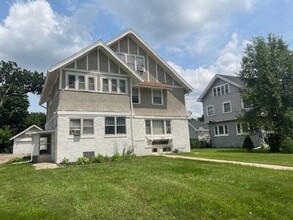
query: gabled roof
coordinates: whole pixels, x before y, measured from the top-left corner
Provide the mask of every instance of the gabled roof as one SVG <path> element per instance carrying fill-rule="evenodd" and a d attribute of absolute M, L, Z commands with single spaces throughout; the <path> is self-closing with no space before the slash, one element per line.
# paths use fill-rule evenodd
<path fill-rule="evenodd" d="M 95 48 L 100 48 L 102 49 L 115 60 L 134 78 L 140 82 L 143 81 L 143 78 L 126 64 L 120 57 L 105 44 L 102 40 L 98 40 L 98 41 L 81 50 L 67 58 L 49 68 L 47 74 L 45 82 L 41 96 L 39 104 L 43 104 L 46 101 L 51 90 L 48 87 L 48 82 L 54 79 L 51 79 L 54 72 L 59 69 L 69 64 L 73 61 L 81 57 Z"/>
<path fill-rule="evenodd" d="M 42 129 L 36 125 L 33 125 L 29 127 L 23 131 L 17 134 L 11 138 L 9 139 L 12 140 L 23 134 L 27 132 L 33 128 L 35 128 L 39 130 L 40 131 L 44 130 Z"/>
<path fill-rule="evenodd" d="M 182 78 L 174 69 L 157 54 L 145 41 L 143 41 L 141 37 L 131 29 L 129 29 L 129 30 L 121 34 L 107 42 L 107 45 L 110 46 L 119 40 L 125 37 L 126 36 L 131 36 L 132 38 L 133 39 L 140 44 L 141 48 L 145 50 L 149 55 L 151 55 L 156 58 L 159 63 L 163 64 L 170 72 L 173 76 L 178 82 L 181 86 L 185 88 L 185 89 L 188 93 L 193 91 L 194 89 L 191 85 Z"/>
<path fill-rule="evenodd" d="M 229 83 L 241 89 L 244 87 L 244 84 L 242 80 L 238 77 L 234 76 L 230 76 L 226 75 L 216 74 L 214 77 L 207 86 L 203 92 L 200 96 L 197 101 L 200 102 L 202 102 L 205 96 L 214 84 L 214 82 L 218 79 L 220 79 Z"/>
<path fill-rule="evenodd" d="M 208 124 L 204 123 L 204 122 L 192 120 L 188 120 L 189 125 L 193 128 L 194 128 L 194 130 L 198 131 L 201 126 L 204 130 L 208 131 L 209 129 L 209 128 Z"/>

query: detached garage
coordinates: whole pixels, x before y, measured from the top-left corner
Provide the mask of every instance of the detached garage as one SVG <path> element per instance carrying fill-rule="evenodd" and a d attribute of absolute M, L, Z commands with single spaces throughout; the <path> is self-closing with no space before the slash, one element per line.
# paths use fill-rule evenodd
<path fill-rule="evenodd" d="M 13 154 L 31 154 L 32 152 L 32 137 L 27 135 L 27 133 L 39 131 L 42 131 L 42 129 L 35 125 L 33 125 L 19 133 L 10 139 L 11 140 L 13 140 Z"/>

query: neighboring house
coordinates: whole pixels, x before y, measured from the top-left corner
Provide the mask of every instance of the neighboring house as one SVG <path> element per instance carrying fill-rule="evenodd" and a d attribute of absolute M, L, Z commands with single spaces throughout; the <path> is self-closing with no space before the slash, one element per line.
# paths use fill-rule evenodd
<path fill-rule="evenodd" d="M 192 120 L 189 120 L 188 122 L 189 128 L 189 132 L 190 138 L 195 139 L 203 140 L 208 141 L 209 141 L 210 137 L 209 132 L 209 125 L 204 122 Z"/>
<path fill-rule="evenodd" d="M 23 131 L 9 139 L 12 140 L 13 140 L 13 154 L 31 154 L 32 152 L 32 138 L 27 134 L 31 132 L 42 131 L 42 129 L 35 125 L 32 125 Z"/>
<path fill-rule="evenodd" d="M 205 89 L 201 95 L 198 100 L 203 103 L 204 118 L 205 123 L 209 124 L 210 135 L 211 143 L 213 147 L 241 147 L 243 143 L 245 137 L 248 133 L 248 125 L 239 122 L 238 118 L 247 107 L 243 102 L 240 95 L 240 91 L 244 86 L 244 84 L 239 77 L 222 75 L 215 75 L 214 77 Z M 255 146 L 260 146 L 260 138 L 256 135 L 251 136 L 253 142 Z"/>
<path fill-rule="evenodd" d="M 59 163 L 65 158 L 74 161 L 83 156 L 91 157 L 98 154 L 112 155 L 116 152 L 122 153 L 124 149 L 133 148 L 136 155 L 146 155 L 158 152 L 169 152 L 176 147 L 182 151 L 190 151 L 188 127 L 188 119 L 185 106 L 184 96 L 194 90 L 186 81 L 146 44 L 133 30 L 125 32 L 106 43 L 100 40 L 60 62 L 48 69 L 47 75 L 39 103 L 47 105 L 47 119 L 45 131 L 33 134 L 34 161 L 42 161 L 47 160 Z M 39 146 L 39 139 L 44 136 L 48 137 L 46 157 L 41 156 Z"/>

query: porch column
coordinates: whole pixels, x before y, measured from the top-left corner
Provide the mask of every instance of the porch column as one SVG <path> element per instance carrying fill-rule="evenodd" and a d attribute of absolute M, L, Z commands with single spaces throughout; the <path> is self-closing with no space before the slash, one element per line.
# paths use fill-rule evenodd
<path fill-rule="evenodd" d="M 40 135 L 38 134 L 33 134 L 32 137 L 32 162 L 38 162 L 38 160 L 40 149 L 39 150 L 40 146 Z"/>

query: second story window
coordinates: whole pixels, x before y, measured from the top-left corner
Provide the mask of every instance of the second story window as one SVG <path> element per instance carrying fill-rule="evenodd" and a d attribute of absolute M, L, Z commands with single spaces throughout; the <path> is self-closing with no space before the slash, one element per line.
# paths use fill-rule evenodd
<path fill-rule="evenodd" d="M 157 89 L 153 89 L 152 92 L 152 104 L 155 105 L 163 105 L 163 90 Z"/>
<path fill-rule="evenodd" d="M 140 89 L 138 88 L 132 88 L 132 102 L 135 104 L 139 104 L 140 102 Z"/>
<path fill-rule="evenodd" d="M 230 90 L 228 82 L 227 84 L 220 85 L 216 87 L 213 88 L 213 97 L 223 96 L 223 95 L 231 93 L 230 92 Z"/>
<path fill-rule="evenodd" d="M 206 112 L 207 116 L 211 116 L 215 114 L 214 111 L 214 105 L 211 105 L 206 107 Z"/>
<path fill-rule="evenodd" d="M 66 83 L 66 88 L 72 90 L 91 91 L 96 91 L 96 77 L 94 76 L 90 76 L 85 74 L 75 73 L 69 73 L 67 74 Z"/>
<path fill-rule="evenodd" d="M 223 113 L 228 113 L 232 112 L 232 108 L 231 103 L 230 101 L 226 102 L 223 102 L 222 105 L 223 109 Z"/>
<path fill-rule="evenodd" d="M 114 78 L 103 78 L 102 81 L 102 90 L 103 92 L 112 93 L 119 93 L 126 94 L 127 92 L 127 81 L 126 79 Z"/>

